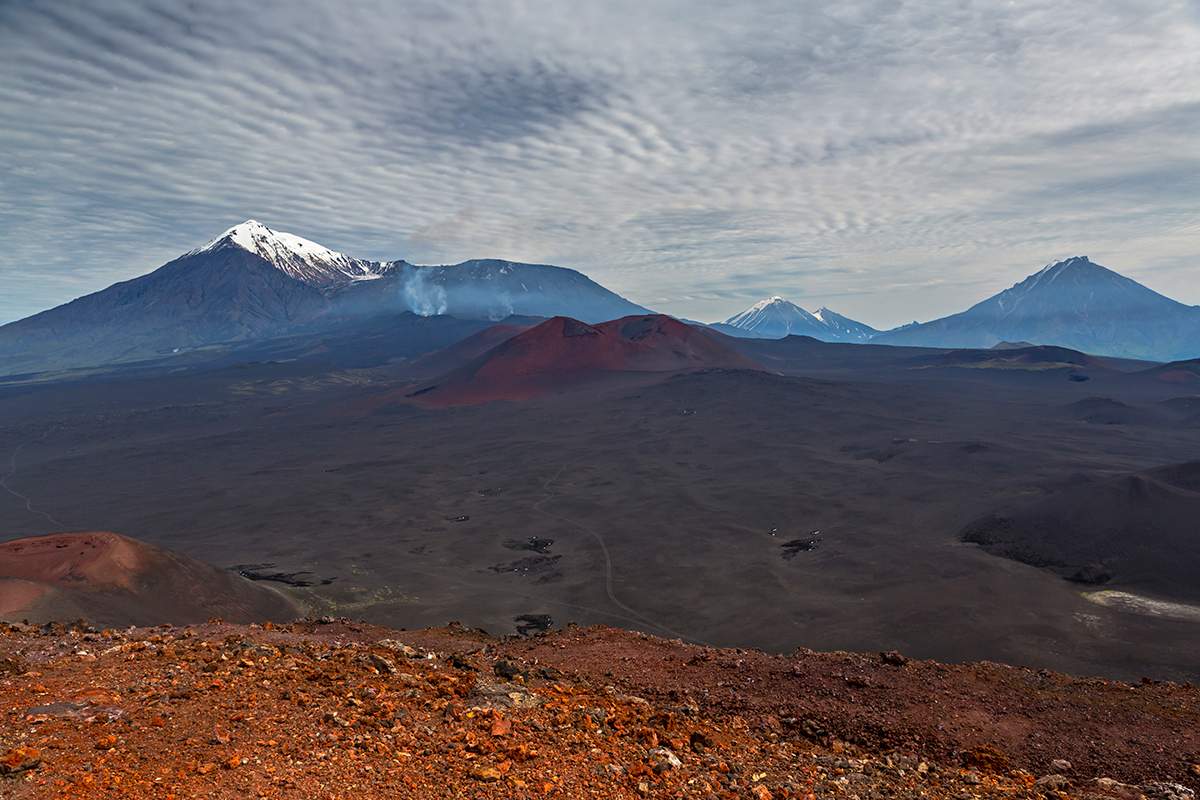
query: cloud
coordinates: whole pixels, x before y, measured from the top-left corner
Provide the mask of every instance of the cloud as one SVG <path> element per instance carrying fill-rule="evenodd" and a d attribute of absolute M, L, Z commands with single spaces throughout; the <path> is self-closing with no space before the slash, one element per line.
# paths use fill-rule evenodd
<path fill-rule="evenodd" d="M 1200 166 L 1200 20 L 1185 0 L 981 3 L 854 0 L 842 4 L 659 2 L 571 4 L 515 0 L 452 4 L 363 0 L 346 3 L 122 0 L 94 3 L 24 1 L 0 6 L 0 320 L 16 318 L 148 270 L 249 216 L 364 257 L 443 263 L 486 256 L 574 266 L 639 303 L 693 318 L 723 318 L 763 294 L 783 294 L 813 306 L 825 303 L 879 326 L 956 311 L 1062 255 L 1082 252 L 1187 302 L 1200 303 L 1200 284 L 1186 266 L 1195 254 Z"/>

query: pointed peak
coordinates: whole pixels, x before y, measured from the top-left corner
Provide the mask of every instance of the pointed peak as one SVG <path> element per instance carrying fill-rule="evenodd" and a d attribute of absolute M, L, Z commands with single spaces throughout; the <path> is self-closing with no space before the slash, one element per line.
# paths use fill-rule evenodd
<path fill-rule="evenodd" d="M 289 249 L 302 249 L 306 245 L 319 250 L 326 250 L 321 246 L 287 233 L 277 232 L 257 220 L 249 219 L 229 228 L 205 245 L 200 251 L 215 249 L 222 245 L 234 245 L 251 252 L 259 252 L 263 245 L 281 245 Z"/>
<path fill-rule="evenodd" d="M 1048 264 L 1043 269 L 1043 271 L 1052 271 L 1087 265 L 1095 265 L 1090 260 L 1088 256 L 1073 256 L 1068 258 Z"/>
<path fill-rule="evenodd" d="M 1075 282 L 1100 281 L 1137 283 L 1129 278 L 1084 256 L 1074 256 L 1047 265 L 1014 286 L 1029 289 L 1052 285 L 1061 280 L 1069 280 Z"/>
<path fill-rule="evenodd" d="M 1092 261 L 1086 256 L 1074 256 L 1049 263 L 1031 277 L 1048 276 L 1053 277 L 1063 273 L 1074 272 L 1085 270 L 1103 270 L 1104 268 Z"/>
<path fill-rule="evenodd" d="M 763 309 L 774 306 L 794 306 L 795 304 L 778 295 L 774 295 L 763 299 L 755 303 L 750 307 L 753 309 Z"/>
<path fill-rule="evenodd" d="M 231 248 L 238 248 L 262 258 L 291 277 L 314 286 L 323 287 L 380 277 L 379 265 L 350 258 L 339 252 L 331 250 L 319 244 L 287 232 L 277 231 L 254 219 L 249 219 L 230 228 L 198 250 L 192 251 L 192 255 Z"/>

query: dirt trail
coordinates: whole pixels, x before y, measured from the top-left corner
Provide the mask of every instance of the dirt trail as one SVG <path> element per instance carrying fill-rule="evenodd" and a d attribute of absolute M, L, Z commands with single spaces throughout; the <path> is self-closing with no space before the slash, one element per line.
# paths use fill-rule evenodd
<path fill-rule="evenodd" d="M 563 464 L 543 486 L 546 495 L 531 507 L 537 512 L 549 518 L 569 525 L 590 535 L 599 546 L 605 562 L 605 591 L 610 601 L 638 621 L 672 637 L 690 641 L 699 641 L 694 637 L 688 636 L 646 616 L 623 602 L 616 595 L 613 588 L 614 578 L 614 570 L 612 558 L 606 542 L 600 533 L 586 524 L 565 516 L 546 511 L 543 506 L 559 494 L 551 488 L 556 483 L 567 466 Z"/>
<path fill-rule="evenodd" d="M 33 515 L 42 517 L 57 529 L 63 529 L 67 527 L 48 512 L 43 511 L 35 507 L 30 497 L 17 491 L 9 483 L 17 474 L 17 461 L 19 453 L 27 445 L 23 443 L 15 448 L 10 455 L 8 471 L 0 479 L 0 488 L 23 503 L 26 511 Z"/>

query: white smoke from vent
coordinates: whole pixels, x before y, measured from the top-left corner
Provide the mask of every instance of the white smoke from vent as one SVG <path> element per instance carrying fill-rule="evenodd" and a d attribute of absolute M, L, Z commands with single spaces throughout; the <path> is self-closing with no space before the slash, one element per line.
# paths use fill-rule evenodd
<path fill-rule="evenodd" d="M 489 320 L 496 321 L 504 319 L 514 314 L 514 308 L 511 296 L 507 293 L 501 293 L 495 300 L 495 306 L 488 312 Z"/>
<path fill-rule="evenodd" d="M 406 303 L 410 311 L 421 316 L 430 316 L 446 314 L 448 306 L 447 295 L 444 287 L 440 285 L 429 281 L 424 271 L 417 269 L 405 283 L 403 292 Z"/>

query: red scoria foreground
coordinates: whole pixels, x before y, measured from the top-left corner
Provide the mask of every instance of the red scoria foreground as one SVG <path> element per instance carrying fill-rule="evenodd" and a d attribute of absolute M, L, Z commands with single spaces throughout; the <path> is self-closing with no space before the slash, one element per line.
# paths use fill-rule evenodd
<path fill-rule="evenodd" d="M 96 631 L 80 627 L 0 626 L 0 797 L 254 798 L 816 798 L 1087 798 L 1189 800 L 1200 777 L 1200 706 L 1197 689 L 1173 684 L 1129 685 L 987 664 L 951 666 L 884 655 L 798 652 L 789 656 L 701 647 L 605 628 L 567 630 L 529 639 L 497 639 L 460 627 L 404 633 L 349 622 L 329 620 L 274 626 L 208 624 L 191 627 Z"/>

